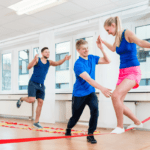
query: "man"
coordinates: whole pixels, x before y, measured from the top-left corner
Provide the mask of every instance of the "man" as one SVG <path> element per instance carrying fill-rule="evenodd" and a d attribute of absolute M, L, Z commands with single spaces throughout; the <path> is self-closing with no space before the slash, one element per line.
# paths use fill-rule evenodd
<path fill-rule="evenodd" d="M 104 87 L 98 84 L 95 80 L 95 70 L 96 64 L 109 64 L 110 60 L 104 51 L 100 40 L 98 37 L 97 42 L 97 46 L 101 49 L 101 53 L 102 51 L 104 57 L 101 57 L 92 55 L 88 55 L 89 50 L 88 49 L 88 42 L 82 39 L 76 42 L 76 48 L 79 54 L 79 59 L 75 62 L 74 69 L 75 74 L 76 78 L 76 81 L 73 88 L 72 107 L 72 116 L 69 121 L 67 127 L 65 135 L 67 136 L 71 136 L 71 129 L 75 126 L 81 115 L 86 105 L 88 105 L 90 109 L 90 111 L 91 117 L 90 117 L 88 133 L 87 141 L 93 143 L 91 144 L 97 143 L 93 135 L 94 131 L 96 130 L 98 117 L 99 113 L 98 108 L 98 101 L 97 97 L 95 93 L 95 88 L 99 89 L 106 97 L 110 97 L 111 95 L 111 90 Z"/>
<path fill-rule="evenodd" d="M 18 108 L 20 108 L 22 102 L 25 101 L 29 103 L 33 103 L 35 101 L 35 97 L 37 99 L 38 103 L 38 105 L 36 111 L 36 117 L 35 121 L 33 125 L 37 128 L 43 128 L 39 123 L 39 119 L 41 112 L 44 99 L 45 95 L 45 88 L 44 83 L 46 76 L 46 75 L 48 72 L 49 66 L 57 66 L 62 64 L 67 60 L 69 60 L 71 56 L 66 55 L 64 59 L 57 61 L 48 60 L 49 56 L 50 56 L 50 52 L 48 48 L 46 47 L 44 47 L 41 51 L 42 57 L 40 58 L 38 58 L 38 53 L 35 57 L 29 64 L 27 68 L 30 69 L 33 67 L 34 67 L 34 70 L 31 79 L 29 80 L 28 87 L 28 97 L 22 97 L 18 100 L 17 105 Z"/>

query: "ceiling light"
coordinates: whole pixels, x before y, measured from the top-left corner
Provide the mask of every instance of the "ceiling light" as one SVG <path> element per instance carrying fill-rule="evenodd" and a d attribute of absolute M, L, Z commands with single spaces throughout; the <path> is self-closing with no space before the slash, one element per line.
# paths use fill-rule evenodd
<path fill-rule="evenodd" d="M 8 7 L 9 8 L 15 10 L 18 15 L 27 14 L 29 15 L 43 10 L 47 9 L 51 7 L 53 7 L 57 5 L 59 5 L 63 3 L 69 1 L 67 0 L 22 0 L 22 1 Z"/>

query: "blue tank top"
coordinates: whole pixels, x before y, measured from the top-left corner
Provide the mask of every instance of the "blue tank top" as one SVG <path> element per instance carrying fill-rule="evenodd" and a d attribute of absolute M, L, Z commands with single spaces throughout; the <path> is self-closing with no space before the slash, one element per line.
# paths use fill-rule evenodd
<path fill-rule="evenodd" d="M 130 42 L 126 41 L 125 36 L 125 31 L 127 30 L 124 30 L 122 34 L 122 37 L 121 42 L 119 47 L 116 47 L 116 51 L 118 55 L 119 53 L 120 57 L 120 69 L 125 68 L 127 68 L 135 66 L 139 66 L 140 64 L 137 57 L 137 51 L 136 44 L 134 43 L 128 43 Z"/>
<path fill-rule="evenodd" d="M 42 84 L 44 84 L 44 81 L 46 77 L 46 75 L 48 72 L 49 66 L 50 64 L 48 60 L 47 59 L 47 63 L 45 64 L 42 63 L 40 57 L 39 60 L 37 64 L 37 65 L 34 66 L 34 68 L 32 76 L 30 80 L 31 81 Z"/>

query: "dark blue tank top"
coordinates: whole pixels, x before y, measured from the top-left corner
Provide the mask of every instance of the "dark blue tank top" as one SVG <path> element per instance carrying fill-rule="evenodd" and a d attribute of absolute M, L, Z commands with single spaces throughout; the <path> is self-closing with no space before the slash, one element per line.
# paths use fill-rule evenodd
<path fill-rule="evenodd" d="M 34 68 L 32 76 L 30 80 L 37 83 L 44 84 L 44 81 L 46 77 L 46 75 L 48 72 L 49 66 L 50 64 L 48 60 L 47 59 L 47 63 L 45 64 L 42 63 L 40 57 L 39 60 L 37 64 L 37 65 L 34 66 Z"/>
<path fill-rule="evenodd" d="M 139 66 L 140 64 L 137 57 L 137 51 L 136 44 L 134 43 L 128 43 L 130 42 L 126 41 L 125 36 L 125 31 L 127 30 L 124 30 L 122 34 L 122 37 L 121 42 L 119 47 L 116 47 L 116 51 L 118 55 L 119 53 L 120 57 L 120 69 L 125 68 L 127 68 L 135 66 Z"/>

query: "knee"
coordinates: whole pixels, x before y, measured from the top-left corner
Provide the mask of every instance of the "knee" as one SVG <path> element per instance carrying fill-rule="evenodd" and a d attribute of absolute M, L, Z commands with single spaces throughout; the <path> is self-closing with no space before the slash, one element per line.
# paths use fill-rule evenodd
<path fill-rule="evenodd" d="M 111 98 L 113 99 L 111 100 L 116 100 L 118 95 L 116 92 L 113 92 Z"/>
<path fill-rule="evenodd" d="M 112 99 L 113 105 L 118 104 L 116 103 L 121 102 L 121 100 L 122 94 L 118 92 L 114 92 L 111 97 Z"/>
<path fill-rule="evenodd" d="M 92 107 L 91 114 L 96 115 L 98 116 L 99 114 L 98 106 L 96 105 Z"/>
<path fill-rule="evenodd" d="M 120 99 L 122 94 L 120 93 L 122 92 L 117 91 L 116 93 L 115 91 L 113 92 L 111 97 L 113 101 L 116 101 Z"/>
<path fill-rule="evenodd" d="M 38 106 L 41 107 L 43 106 L 43 100 L 38 100 Z"/>
<path fill-rule="evenodd" d="M 29 103 L 34 103 L 35 102 L 35 98 L 29 97 Z"/>

